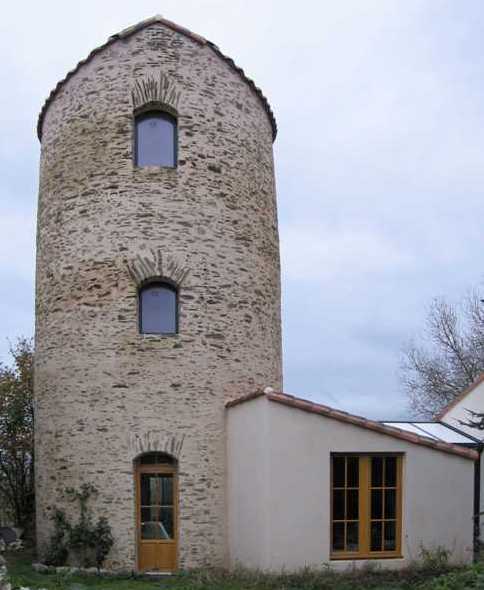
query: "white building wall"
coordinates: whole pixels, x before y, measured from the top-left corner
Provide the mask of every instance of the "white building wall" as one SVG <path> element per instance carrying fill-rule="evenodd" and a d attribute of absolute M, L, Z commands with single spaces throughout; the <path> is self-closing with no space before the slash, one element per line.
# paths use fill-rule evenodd
<path fill-rule="evenodd" d="M 462 425 L 459 421 L 467 422 L 471 417 L 470 411 L 478 413 L 484 413 L 484 381 L 481 382 L 453 407 L 452 407 L 440 417 L 441 421 L 446 423 L 480 440 L 484 440 L 484 431 Z"/>
<path fill-rule="evenodd" d="M 228 409 L 229 471 L 228 502 L 231 564 L 239 563 L 268 570 L 294 570 L 304 566 L 319 567 L 330 561 L 330 456 L 332 452 L 400 452 L 405 454 L 403 466 L 403 488 L 402 559 L 381 560 L 384 567 L 402 567 L 419 558 L 421 545 L 429 550 L 441 545 L 452 551 L 452 561 L 458 563 L 472 560 L 473 540 L 472 521 L 474 464 L 471 460 L 416 445 L 332 419 L 290 408 L 261 398 Z M 366 563 L 361 561 L 331 561 L 332 566 L 340 569 Z"/>
<path fill-rule="evenodd" d="M 440 417 L 441 421 L 450 425 L 484 442 L 484 431 L 483 431 L 463 425 L 461 422 L 467 422 L 471 417 L 470 411 L 478 413 L 484 413 L 484 381 L 481 382 L 453 407 L 452 407 Z M 480 513 L 484 512 L 484 453 L 481 453 L 480 468 Z M 484 515 L 480 515 L 480 531 L 481 541 L 484 537 Z"/>
<path fill-rule="evenodd" d="M 227 469 L 227 530 L 229 560 L 231 565 L 242 564 L 246 567 L 257 569 L 264 569 L 269 561 L 268 551 L 270 546 L 269 532 L 270 528 L 268 505 L 270 501 L 268 470 L 269 453 L 267 449 L 267 443 L 269 439 L 268 407 L 261 398 L 250 403 L 242 404 L 227 413 L 227 465 L 237 467 Z"/>

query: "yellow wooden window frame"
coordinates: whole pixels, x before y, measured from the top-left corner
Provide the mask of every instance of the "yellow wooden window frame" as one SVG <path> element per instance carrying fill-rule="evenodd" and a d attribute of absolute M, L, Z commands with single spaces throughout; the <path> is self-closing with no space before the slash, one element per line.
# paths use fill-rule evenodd
<path fill-rule="evenodd" d="M 330 495 L 331 499 L 330 512 L 330 555 L 331 559 L 370 559 L 401 558 L 402 516 L 402 462 L 403 458 L 401 454 L 378 453 L 365 455 L 346 453 L 333 453 L 331 457 L 331 484 Z M 346 519 L 346 513 L 344 519 L 333 520 L 333 503 L 334 491 L 338 489 L 355 489 L 355 486 L 347 486 L 348 480 L 346 475 L 344 488 L 334 486 L 333 473 L 334 458 L 345 458 L 345 474 L 347 470 L 347 458 L 358 458 L 359 472 L 359 483 L 358 488 L 359 492 L 358 503 L 358 551 L 333 550 L 333 522 L 355 522 L 355 519 Z M 396 494 L 396 519 L 385 519 L 383 514 L 381 519 L 371 519 L 371 497 L 372 489 L 395 490 Z M 396 531 L 395 550 L 389 551 L 371 551 L 371 522 L 395 521 Z M 392 457 L 396 459 L 396 486 L 385 486 L 384 474 L 382 474 L 382 486 L 372 486 L 371 475 L 371 460 L 376 457 L 384 459 Z M 344 543 L 346 546 L 346 534 Z"/>

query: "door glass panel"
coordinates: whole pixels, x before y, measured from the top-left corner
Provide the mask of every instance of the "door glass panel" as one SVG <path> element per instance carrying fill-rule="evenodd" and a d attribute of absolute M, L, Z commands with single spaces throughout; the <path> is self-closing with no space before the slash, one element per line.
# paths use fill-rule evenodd
<path fill-rule="evenodd" d="M 174 535 L 173 478 L 173 474 L 158 474 L 144 473 L 140 475 L 141 501 L 141 538 L 145 540 L 162 540 L 173 539 Z"/>
<path fill-rule="evenodd" d="M 173 505 L 173 479 L 171 475 L 169 476 L 163 476 L 161 479 L 161 495 L 162 505 Z"/>

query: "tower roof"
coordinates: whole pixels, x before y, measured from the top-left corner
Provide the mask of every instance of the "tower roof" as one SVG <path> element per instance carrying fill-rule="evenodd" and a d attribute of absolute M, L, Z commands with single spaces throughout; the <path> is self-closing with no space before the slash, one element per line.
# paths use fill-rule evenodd
<path fill-rule="evenodd" d="M 277 124 L 273 113 L 268 101 L 262 92 L 248 76 L 244 72 L 242 68 L 238 67 L 232 59 L 221 52 L 217 45 L 181 26 L 158 15 L 155 15 L 123 30 L 109 37 L 105 43 L 92 50 L 87 57 L 79 62 L 64 78 L 59 81 L 46 100 L 39 114 L 37 126 L 37 134 L 40 141 L 42 137 L 42 126 L 45 115 L 50 104 L 63 86 L 82 66 L 90 61 L 93 57 L 118 40 L 125 39 L 147 27 L 156 24 L 160 24 L 189 38 L 202 46 L 207 46 L 237 72 L 241 78 L 245 81 L 260 100 L 268 116 L 272 129 L 273 141 L 277 134 Z"/>

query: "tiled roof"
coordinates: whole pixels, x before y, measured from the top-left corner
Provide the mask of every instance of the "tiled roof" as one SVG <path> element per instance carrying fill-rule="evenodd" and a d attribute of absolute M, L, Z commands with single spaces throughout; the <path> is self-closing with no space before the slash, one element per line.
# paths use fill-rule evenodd
<path fill-rule="evenodd" d="M 103 44 L 91 51 L 87 57 L 79 62 L 73 70 L 69 71 L 65 77 L 59 81 L 46 100 L 38 117 L 37 130 L 38 137 L 41 141 L 42 133 L 42 126 L 46 111 L 58 92 L 69 78 L 77 72 L 82 66 L 90 61 L 93 57 L 118 40 L 126 38 L 145 28 L 154 24 L 160 24 L 189 38 L 199 44 L 207 46 L 237 72 L 259 98 L 268 116 L 272 129 L 273 141 L 277 134 L 277 126 L 274 115 L 268 101 L 261 91 L 249 77 L 247 77 L 242 68 L 238 67 L 232 59 L 221 52 L 217 45 L 194 33 L 158 15 L 146 19 L 113 35 Z"/>
<path fill-rule="evenodd" d="M 452 409 L 470 393 L 479 385 L 484 381 L 484 371 L 473 383 L 455 398 L 448 404 L 435 416 L 435 420 L 442 420 L 447 413 Z"/>
<path fill-rule="evenodd" d="M 420 445 L 444 452 L 475 460 L 479 458 L 478 452 L 472 449 L 461 447 L 454 444 L 447 443 L 406 431 L 358 416 L 354 415 L 317 403 L 280 392 L 267 391 L 258 391 L 226 402 L 226 408 L 230 408 L 250 400 L 265 396 L 269 401 L 279 403 L 292 408 L 315 414 L 320 415 L 395 438 L 411 443 Z"/>

